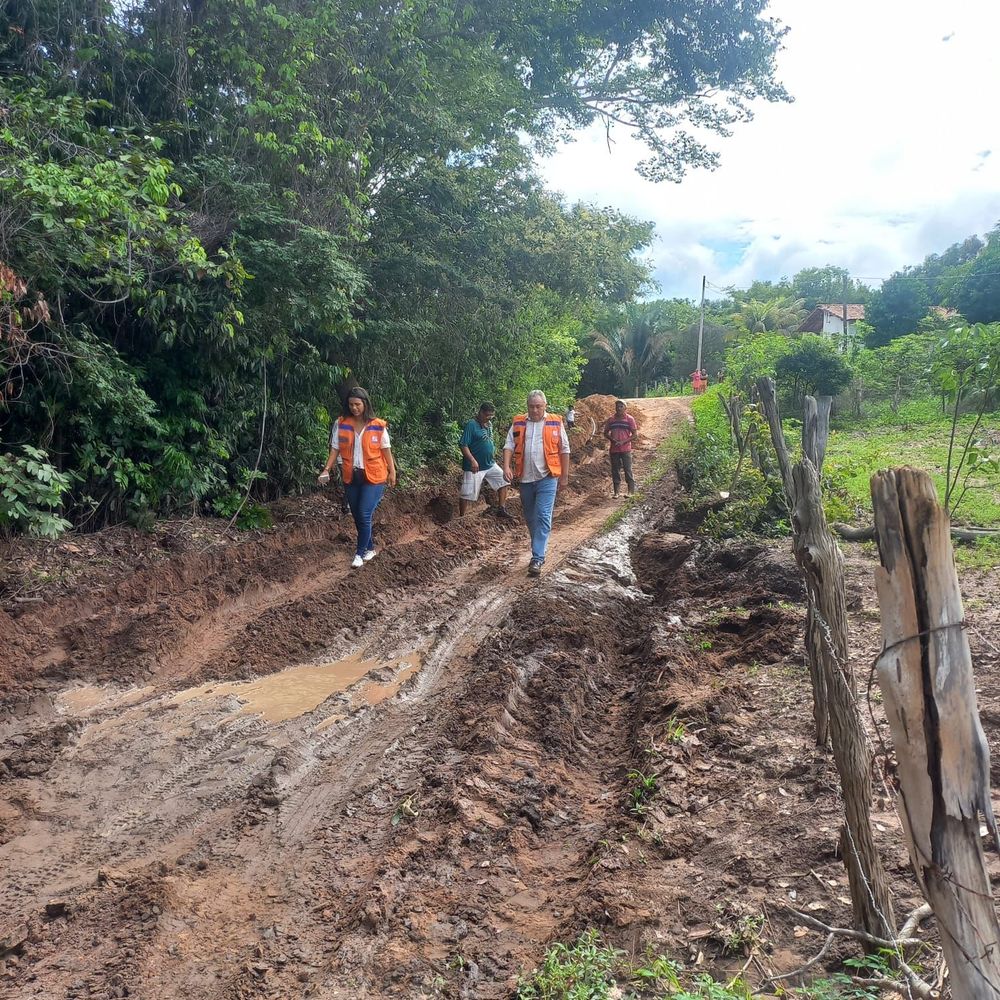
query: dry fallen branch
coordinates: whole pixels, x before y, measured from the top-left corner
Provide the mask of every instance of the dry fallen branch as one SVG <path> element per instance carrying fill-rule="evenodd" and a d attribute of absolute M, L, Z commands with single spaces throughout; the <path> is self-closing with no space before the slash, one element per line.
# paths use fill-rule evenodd
<path fill-rule="evenodd" d="M 802 966 L 792 971 L 770 976 L 769 983 L 796 978 L 817 965 L 825 956 L 838 936 L 860 941 L 865 944 L 892 951 L 895 956 L 894 960 L 905 978 L 905 982 L 911 994 L 925 1000 L 933 1000 L 937 995 L 937 991 L 914 972 L 903 956 L 903 949 L 925 947 L 927 942 L 910 936 L 922 920 L 931 915 L 931 907 L 925 906 L 919 907 L 909 916 L 899 937 L 892 939 L 880 938 L 862 931 L 830 925 L 785 904 L 784 909 L 803 924 L 826 933 L 826 938 L 819 952 Z M 852 977 L 853 981 L 860 985 L 874 985 L 898 989 L 901 984 L 887 979 L 863 979 Z"/>
<path fill-rule="evenodd" d="M 875 536 L 875 526 L 860 527 L 850 525 L 840 522 L 835 522 L 830 526 L 838 535 L 848 541 L 860 541 L 873 540 Z M 951 526 L 950 531 L 951 537 L 964 541 L 975 541 L 982 538 L 1000 537 L 1000 531 L 993 529 L 966 528 Z"/>

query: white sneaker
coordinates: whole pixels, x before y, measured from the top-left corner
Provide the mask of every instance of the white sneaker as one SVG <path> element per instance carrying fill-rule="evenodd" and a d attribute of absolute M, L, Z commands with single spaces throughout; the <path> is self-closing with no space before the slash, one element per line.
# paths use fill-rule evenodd
<path fill-rule="evenodd" d="M 368 562 L 376 556 L 377 552 L 373 549 L 369 549 L 364 553 L 363 558 L 363 562 Z"/>
<path fill-rule="evenodd" d="M 351 564 L 351 568 L 359 568 L 363 566 L 363 558 L 359 555 L 355 555 Z"/>

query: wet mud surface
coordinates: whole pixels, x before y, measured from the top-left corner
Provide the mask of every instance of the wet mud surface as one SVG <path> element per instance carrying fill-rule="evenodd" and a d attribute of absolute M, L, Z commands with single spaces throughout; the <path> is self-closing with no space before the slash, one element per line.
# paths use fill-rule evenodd
<path fill-rule="evenodd" d="M 605 455 L 593 440 L 581 440 L 572 484 L 557 508 L 552 551 L 541 581 L 528 580 L 525 530 L 482 511 L 455 518 L 453 493 L 401 494 L 382 513 L 383 552 L 359 574 L 348 575 L 351 535 L 332 497 L 311 497 L 266 536 L 189 549 L 17 608 L 3 620 L 0 707 L 0 994 L 12 997 L 275 998 L 508 997 L 550 944 L 596 926 L 616 945 L 639 954 L 648 946 L 721 975 L 741 970 L 755 983 L 800 965 L 819 949 L 823 937 L 798 927 L 786 904 L 841 925 L 850 918 L 846 879 L 836 852 L 840 815 L 833 762 L 812 745 L 808 682 L 801 655 L 802 594 L 786 545 L 711 544 L 672 521 L 673 478 L 662 479 L 614 525 Z M 876 650 L 870 556 L 859 553 L 850 562 L 854 656 L 860 664 Z M 901 913 L 917 898 L 887 797 L 875 817 Z M 688 418 L 677 400 L 644 400 L 639 475 L 651 466 L 654 446 Z M 998 626 L 986 578 L 970 578 L 968 599 L 988 643 Z M 991 691 L 984 696 L 984 722 L 993 740 L 1000 714 Z M 986 675 L 1000 665 L 984 643 Z"/>

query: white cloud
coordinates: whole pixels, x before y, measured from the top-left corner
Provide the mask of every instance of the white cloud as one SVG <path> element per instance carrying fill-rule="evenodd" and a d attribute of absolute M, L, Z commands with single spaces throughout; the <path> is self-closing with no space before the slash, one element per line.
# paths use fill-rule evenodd
<path fill-rule="evenodd" d="M 722 164 L 716 172 L 694 171 L 679 185 L 649 183 L 633 172 L 643 153 L 620 129 L 610 155 L 602 129 L 593 128 L 540 165 L 549 184 L 571 197 L 614 206 L 657 223 L 657 240 L 651 255 L 665 295 L 697 296 L 702 272 L 716 285 L 745 285 L 755 278 L 778 278 L 808 266 L 839 264 L 859 276 L 880 278 L 975 232 L 982 233 L 1000 219 L 1000 120 L 991 110 L 992 97 L 1000 91 L 1000 62 L 993 53 L 1000 33 L 1000 5 L 974 0 L 954 0 L 946 5 L 922 0 L 843 0 L 835 4 L 804 0 L 773 0 L 770 12 L 791 27 L 778 72 L 796 103 L 765 106 L 730 139 L 712 140 L 722 154 Z"/>

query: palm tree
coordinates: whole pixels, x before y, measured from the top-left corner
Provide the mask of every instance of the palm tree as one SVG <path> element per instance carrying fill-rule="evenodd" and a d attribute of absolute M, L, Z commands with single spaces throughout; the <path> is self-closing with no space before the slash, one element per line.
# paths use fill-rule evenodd
<path fill-rule="evenodd" d="M 626 307 L 619 324 L 607 333 L 594 332 L 593 343 L 610 356 L 624 390 L 634 388 L 634 396 L 640 396 L 642 387 L 652 381 L 661 369 L 669 347 L 660 319 L 656 312 L 647 306 L 633 304 Z"/>
<path fill-rule="evenodd" d="M 780 331 L 788 333 L 797 327 L 805 315 L 804 303 L 803 299 L 792 299 L 788 296 L 781 296 L 767 301 L 760 301 L 752 298 L 743 303 L 734 318 L 745 326 L 748 332 L 755 333 Z"/>

